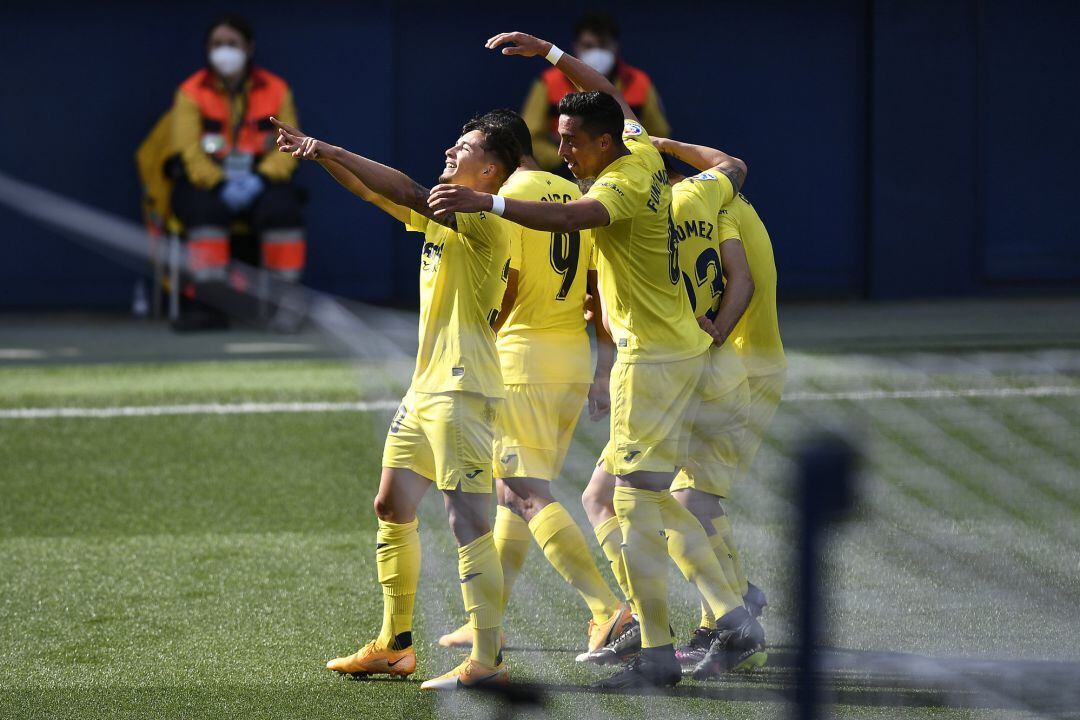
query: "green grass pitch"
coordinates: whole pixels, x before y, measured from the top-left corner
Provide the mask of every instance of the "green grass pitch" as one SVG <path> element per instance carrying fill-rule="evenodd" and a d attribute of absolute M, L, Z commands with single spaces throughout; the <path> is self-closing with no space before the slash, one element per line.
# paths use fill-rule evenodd
<path fill-rule="evenodd" d="M 503 710 L 486 697 L 421 695 L 417 681 L 352 681 L 325 671 L 326 659 L 351 651 L 378 632 L 382 600 L 375 579 L 373 498 L 389 411 L 93 418 L 0 419 L 0 717 L 376 718 L 495 717 Z M 751 578 L 771 594 L 764 622 L 771 644 L 793 642 L 788 549 L 793 509 L 789 479 L 797 439 L 810 429 L 838 426 L 856 428 L 867 452 L 858 512 L 833 545 L 829 643 L 842 648 L 1005 659 L 1080 659 L 1080 446 L 1076 442 L 1080 410 L 1077 396 L 878 399 L 813 399 L 839 391 L 979 387 L 1073 386 L 1072 377 L 1019 370 L 912 372 L 908 361 L 850 356 L 802 356 L 788 388 L 796 399 L 782 406 L 749 483 L 737 489 L 730 508 Z M 533 548 L 507 613 L 508 659 L 513 679 L 550 685 L 548 714 L 567 718 L 783 717 L 791 710 L 776 694 L 791 678 L 783 667 L 709 684 L 687 681 L 671 696 L 596 695 L 584 687 L 602 674 L 572 661 L 585 643 L 586 608 Z M 408 376 L 330 360 L 9 368 L 0 370 L 0 409 L 397 398 Z M 435 646 L 436 636 L 463 621 L 455 552 L 436 491 L 422 505 L 423 570 L 417 606 L 418 678 L 431 677 L 455 665 L 460 654 Z M 917 695 L 885 707 L 860 699 L 861 680 L 855 671 L 840 683 L 852 691 L 837 713 L 844 717 L 1017 717 L 1017 711 L 918 708 Z M 605 431 L 584 419 L 556 494 L 584 525 L 579 496 Z M 695 619 L 693 594 L 672 569 L 671 597 L 676 630 L 689 631 Z"/>

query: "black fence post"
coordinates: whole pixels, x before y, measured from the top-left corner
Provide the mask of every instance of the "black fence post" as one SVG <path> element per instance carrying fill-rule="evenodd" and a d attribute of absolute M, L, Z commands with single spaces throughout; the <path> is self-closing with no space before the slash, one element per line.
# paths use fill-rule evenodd
<path fill-rule="evenodd" d="M 799 573 L 796 603 L 800 636 L 797 655 L 796 716 L 800 720 L 812 720 L 817 717 L 821 704 L 819 660 L 816 650 L 820 638 L 822 581 L 821 572 L 822 553 L 826 546 L 824 531 L 829 525 L 843 517 L 853 505 L 855 452 L 847 442 L 835 435 L 820 435 L 807 442 L 799 456 L 798 493 L 800 512 L 796 550 Z"/>

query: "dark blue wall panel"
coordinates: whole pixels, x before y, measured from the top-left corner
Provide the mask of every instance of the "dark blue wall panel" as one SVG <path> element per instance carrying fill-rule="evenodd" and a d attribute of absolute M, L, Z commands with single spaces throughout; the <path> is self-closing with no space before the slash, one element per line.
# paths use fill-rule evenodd
<path fill-rule="evenodd" d="M 1080 2 L 837 0 L 812 4 L 778 0 L 703 3 L 626 1 L 609 7 L 622 19 L 625 57 L 653 74 L 678 137 L 718 145 L 749 161 L 747 189 L 776 242 L 782 295 L 898 297 L 987 292 L 1005 283 L 1069 281 L 1080 276 L 1069 202 L 1077 193 L 1076 80 L 1080 51 L 1069 33 L 1080 19 Z M 469 115 L 496 106 L 518 107 L 543 62 L 503 58 L 482 48 L 483 39 L 502 29 L 528 29 L 569 47 L 570 29 L 583 5 L 565 0 L 515 7 L 491 0 L 475 0 L 465 12 L 444 2 L 328 2 L 297 14 L 294 4 L 240 0 L 231 6 L 250 16 L 256 28 L 258 61 L 291 81 L 304 126 L 313 133 L 398 167 L 425 183 L 435 181 L 442 153 Z M 0 170 L 117 214 L 139 219 L 133 150 L 169 102 L 177 84 L 203 61 L 202 33 L 221 6 L 206 2 L 82 4 L 56 1 L 6 9 L 0 35 L 0 132 L 7 141 Z M 339 188 L 315 166 L 304 166 L 299 179 L 309 190 L 310 259 L 306 283 L 368 302 L 415 303 L 417 239 Z M 6 262 L 0 266 L 0 307 L 126 304 L 139 266 L 125 265 L 0 208 Z"/>
<path fill-rule="evenodd" d="M 991 283 L 1027 283 L 1043 281 L 1080 281 L 1080 232 L 1077 228 L 1077 200 L 1080 196 L 1080 139 L 1080 82 L 1077 75 L 1080 70 L 1080 3 L 1064 0 L 1031 2 L 996 0 L 984 4 L 980 26 L 984 51 L 980 86 L 984 121 L 981 173 L 984 186 L 983 226 L 985 230 L 985 276 Z"/>

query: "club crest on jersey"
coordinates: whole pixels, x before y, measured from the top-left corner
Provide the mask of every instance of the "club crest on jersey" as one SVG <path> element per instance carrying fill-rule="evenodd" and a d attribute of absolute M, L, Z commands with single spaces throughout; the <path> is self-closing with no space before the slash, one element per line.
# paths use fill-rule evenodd
<path fill-rule="evenodd" d="M 712 173 L 708 172 L 702 172 L 689 178 L 693 180 L 708 181 L 713 181 L 717 180 L 717 176 Z"/>
<path fill-rule="evenodd" d="M 635 136 L 642 135 L 644 131 L 643 127 L 638 123 L 627 119 L 624 123 L 624 130 L 623 134 L 626 136 Z"/>

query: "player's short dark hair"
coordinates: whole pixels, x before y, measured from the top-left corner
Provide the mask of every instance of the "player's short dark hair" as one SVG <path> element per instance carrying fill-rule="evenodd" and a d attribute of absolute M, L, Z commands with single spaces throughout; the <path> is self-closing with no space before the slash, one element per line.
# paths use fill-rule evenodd
<path fill-rule="evenodd" d="M 521 148 L 514 134 L 505 123 L 499 122 L 485 114 L 470 119 L 462 128 L 463 134 L 476 130 L 480 131 L 484 136 L 484 150 L 495 157 L 497 163 L 503 170 L 503 180 L 513 173 L 520 163 L 522 152 Z"/>
<path fill-rule="evenodd" d="M 579 38 L 584 32 L 589 32 L 599 37 L 618 41 L 619 35 L 619 28 L 614 18 L 606 13 L 598 12 L 589 12 L 582 16 L 575 25 L 574 34 L 575 39 Z"/>
<path fill-rule="evenodd" d="M 223 25 L 231 28 L 237 31 L 249 45 L 254 41 L 254 31 L 249 21 L 244 17 L 238 14 L 232 13 L 227 13 L 219 16 L 208 26 L 205 34 L 204 45 L 208 45 L 213 31 L 218 27 Z"/>
<path fill-rule="evenodd" d="M 487 112 L 484 117 L 489 118 L 496 123 L 505 125 L 513 134 L 520 148 L 522 155 L 533 156 L 533 146 L 531 132 L 523 119 L 516 111 L 506 108 L 500 108 Z"/>
<path fill-rule="evenodd" d="M 612 95 L 598 91 L 570 93 L 563 97 L 558 106 L 558 114 L 581 118 L 581 127 L 593 137 L 608 133 L 617 138 L 621 138 L 622 134 L 624 117 L 622 108 Z"/>

